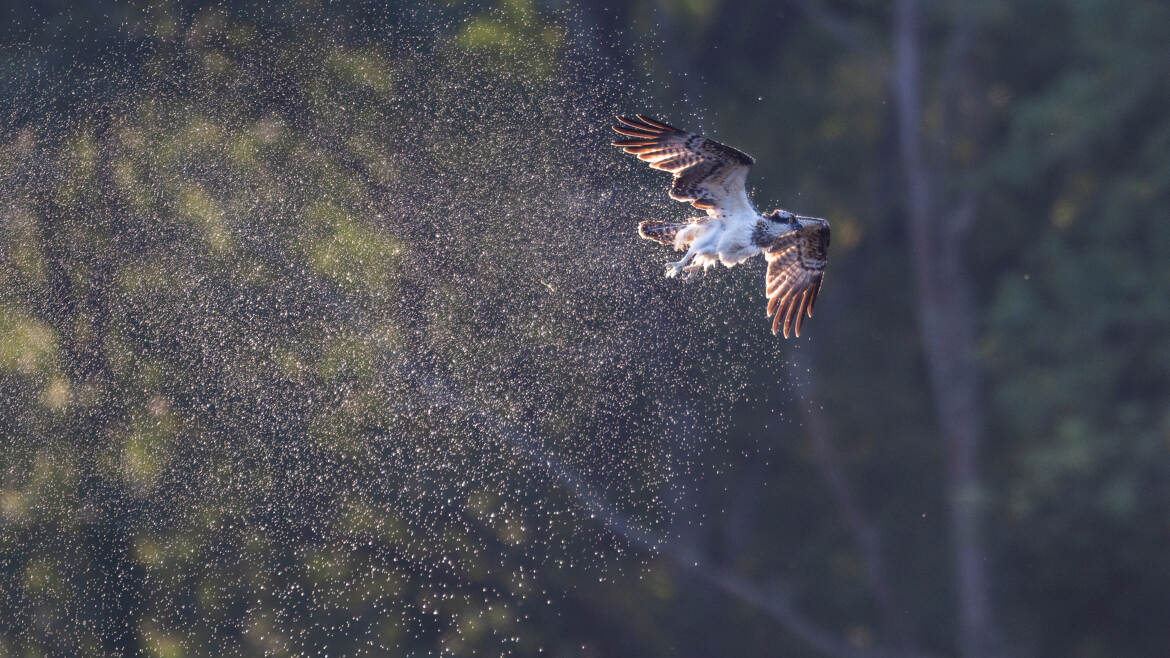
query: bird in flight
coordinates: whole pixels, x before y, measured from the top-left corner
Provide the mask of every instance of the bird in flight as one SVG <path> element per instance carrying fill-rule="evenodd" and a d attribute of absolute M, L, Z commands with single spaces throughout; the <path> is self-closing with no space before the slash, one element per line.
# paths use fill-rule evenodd
<path fill-rule="evenodd" d="M 674 174 L 669 197 L 706 211 L 707 215 L 682 221 L 641 221 L 638 233 L 644 238 L 687 251 L 681 260 L 667 264 L 666 276 L 690 278 L 719 262 L 730 268 L 762 252 L 768 263 L 766 278 L 767 311 L 773 333 L 799 337 L 804 319 L 810 317 L 822 283 L 830 237 L 829 223 L 823 219 L 800 216 L 780 208 L 764 215 L 757 211 L 748 197 L 744 182 L 755 159 L 743 152 L 697 134 L 689 133 L 655 119 L 636 114 L 633 118 L 619 116 L 613 130 L 629 138 L 611 142 L 656 168 Z"/>

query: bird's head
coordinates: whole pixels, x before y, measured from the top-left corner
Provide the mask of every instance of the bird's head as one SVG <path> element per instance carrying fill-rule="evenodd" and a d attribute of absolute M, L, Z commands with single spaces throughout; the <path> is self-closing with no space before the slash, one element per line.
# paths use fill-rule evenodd
<path fill-rule="evenodd" d="M 765 216 L 771 221 L 777 223 L 792 223 L 795 215 L 787 210 L 777 209 Z"/>
<path fill-rule="evenodd" d="M 822 218 L 801 216 L 797 216 L 796 219 L 803 227 L 819 227 L 828 225 L 828 221 Z"/>
<path fill-rule="evenodd" d="M 798 226 L 802 228 L 817 227 L 828 226 L 828 221 L 821 218 L 810 217 L 797 215 L 789 211 L 777 209 L 765 216 L 771 221 L 777 224 L 787 224 L 795 228 Z"/>

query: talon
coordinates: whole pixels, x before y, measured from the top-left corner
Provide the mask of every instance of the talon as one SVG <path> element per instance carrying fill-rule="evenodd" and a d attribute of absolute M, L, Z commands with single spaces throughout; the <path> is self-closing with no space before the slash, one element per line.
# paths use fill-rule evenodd
<path fill-rule="evenodd" d="M 703 265 L 697 264 L 691 264 L 676 270 L 682 272 L 681 279 L 685 281 L 689 281 L 695 279 L 700 274 L 705 273 L 706 269 Z"/>

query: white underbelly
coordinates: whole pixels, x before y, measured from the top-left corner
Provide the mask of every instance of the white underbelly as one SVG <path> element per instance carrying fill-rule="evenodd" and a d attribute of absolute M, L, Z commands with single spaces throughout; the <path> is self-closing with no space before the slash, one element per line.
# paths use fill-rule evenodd
<path fill-rule="evenodd" d="M 694 264 L 707 268 L 722 262 L 726 267 L 731 267 L 755 255 L 760 251 L 752 239 L 755 223 L 731 218 L 725 218 L 721 221 L 697 222 L 692 224 L 679 233 L 676 239 L 676 247 L 689 246 L 689 252 Z"/>
<path fill-rule="evenodd" d="M 719 260 L 727 267 L 733 266 L 759 253 L 759 249 L 754 243 L 752 239 L 754 224 L 736 222 L 727 226 L 720 237 L 717 248 Z"/>

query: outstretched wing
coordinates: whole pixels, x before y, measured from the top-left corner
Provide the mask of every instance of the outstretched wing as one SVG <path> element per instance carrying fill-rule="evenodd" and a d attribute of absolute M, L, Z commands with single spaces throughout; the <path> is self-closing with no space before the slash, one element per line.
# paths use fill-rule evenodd
<path fill-rule="evenodd" d="M 754 160 L 751 156 L 700 135 L 688 133 L 660 121 L 637 114 L 635 118 L 617 117 L 619 123 L 613 126 L 614 131 L 632 138 L 611 142 L 656 168 L 674 173 L 670 196 L 675 200 L 687 202 L 717 217 L 748 213 L 754 215 L 755 211 L 748 198 L 745 186 L 746 176 Z"/>
<path fill-rule="evenodd" d="M 829 224 L 822 220 L 820 224 L 809 226 L 783 234 L 763 247 L 768 266 L 766 277 L 767 315 L 773 317 L 772 331 L 775 335 L 782 330 L 785 339 L 793 332 L 799 337 L 804 318 L 812 316 L 813 307 L 822 283 L 830 237 Z"/>

